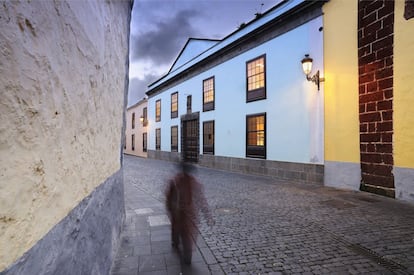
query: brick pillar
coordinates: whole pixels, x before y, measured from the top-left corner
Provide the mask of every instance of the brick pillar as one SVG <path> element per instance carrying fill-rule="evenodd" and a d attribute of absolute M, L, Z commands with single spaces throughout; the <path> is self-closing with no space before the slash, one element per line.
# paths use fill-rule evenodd
<path fill-rule="evenodd" d="M 394 177 L 392 172 L 393 166 L 393 66 L 394 22 L 394 1 L 386 0 L 379 0 L 369 1 L 359 0 L 358 5 L 358 52 L 359 74 L 359 110 L 360 132 L 361 183 L 361 190 L 373 192 L 383 195 L 394 197 Z"/>

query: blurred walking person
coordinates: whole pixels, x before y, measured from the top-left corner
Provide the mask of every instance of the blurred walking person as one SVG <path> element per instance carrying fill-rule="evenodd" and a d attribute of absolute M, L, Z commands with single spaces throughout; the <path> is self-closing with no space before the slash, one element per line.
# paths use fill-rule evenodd
<path fill-rule="evenodd" d="M 185 264 L 191 264 L 192 254 L 192 250 L 194 243 L 197 230 L 198 218 L 198 213 L 202 211 L 209 225 L 214 224 L 208 205 L 203 193 L 203 186 L 190 174 L 194 168 L 191 164 L 180 162 L 180 171 L 168 182 L 166 190 L 166 206 L 171 222 L 171 232 L 172 246 L 178 249 L 180 238 L 183 249 L 183 259 Z"/>

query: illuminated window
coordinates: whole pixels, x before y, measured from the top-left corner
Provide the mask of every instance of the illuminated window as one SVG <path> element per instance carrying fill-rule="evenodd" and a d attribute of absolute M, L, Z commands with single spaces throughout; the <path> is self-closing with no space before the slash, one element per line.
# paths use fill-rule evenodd
<path fill-rule="evenodd" d="M 205 80 L 203 80 L 203 111 L 207 111 L 214 110 L 214 96 L 215 84 L 214 82 L 215 78 L 213 77 L 210 78 Z"/>
<path fill-rule="evenodd" d="M 178 151 L 178 126 L 172 126 L 171 129 L 171 151 L 176 152 Z"/>
<path fill-rule="evenodd" d="M 206 154 L 214 154 L 214 121 L 205 121 L 207 122 L 203 122 L 203 153 Z"/>
<path fill-rule="evenodd" d="M 147 152 L 147 133 L 143 133 L 143 152 Z"/>
<path fill-rule="evenodd" d="M 249 157 L 262 158 L 266 158 L 266 113 L 262 114 L 250 115 L 246 117 L 246 156 Z"/>
<path fill-rule="evenodd" d="M 158 128 L 156 130 L 156 150 L 160 150 L 161 148 L 161 130 L 162 129 Z"/>
<path fill-rule="evenodd" d="M 132 145 L 131 148 L 133 152 L 135 149 L 135 134 L 132 134 L 131 140 L 132 142 L 131 143 Z"/>
<path fill-rule="evenodd" d="M 258 100 L 266 98 L 266 56 L 264 55 L 253 60 L 246 62 L 246 76 L 247 102 Z"/>
<path fill-rule="evenodd" d="M 135 113 L 132 113 L 132 129 L 136 128 L 135 127 Z"/>
<path fill-rule="evenodd" d="M 156 103 L 156 122 L 162 121 L 161 120 L 161 100 L 157 100 Z"/>
<path fill-rule="evenodd" d="M 178 92 L 174 92 L 176 93 L 171 94 L 171 118 L 177 118 L 178 116 Z"/>

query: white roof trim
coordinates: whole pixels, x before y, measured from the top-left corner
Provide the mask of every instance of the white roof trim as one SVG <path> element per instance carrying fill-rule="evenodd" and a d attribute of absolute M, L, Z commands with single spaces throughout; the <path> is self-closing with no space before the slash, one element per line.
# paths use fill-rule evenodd
<path fill-rule="evenodd" d="M 252 24 L 249 24 L 242 29 L 236 31 L 201 54 L 192 59 L 175 70 L 169 73 L 155 82 L 149 85 L 148 88 L 151 90 L 172 78 L 180 73 L 185 70 L 196 64 L 209 56 L 220 50 L 244 36 L 248 34 L 277 17 L 287 12 L 303 2 L 307 0 L 287 0 L 286 2 L 282 2 L 277 5 L 281 5 L 281 6 L 269 12 L 264 14 L 261 18 L 253 20 Z"/>

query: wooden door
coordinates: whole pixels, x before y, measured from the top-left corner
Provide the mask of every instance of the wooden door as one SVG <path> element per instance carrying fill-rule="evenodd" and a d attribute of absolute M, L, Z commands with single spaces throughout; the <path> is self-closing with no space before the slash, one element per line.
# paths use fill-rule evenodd
<path fill-rule="evenodd" d="M 198 162 L 199 150 L 199 119 L 183 120 L 182 123 L 182 153 L 184 161 L 194 162 Z"/>

